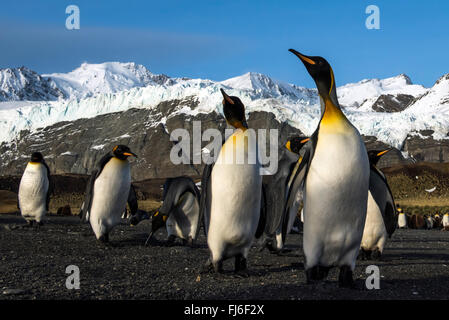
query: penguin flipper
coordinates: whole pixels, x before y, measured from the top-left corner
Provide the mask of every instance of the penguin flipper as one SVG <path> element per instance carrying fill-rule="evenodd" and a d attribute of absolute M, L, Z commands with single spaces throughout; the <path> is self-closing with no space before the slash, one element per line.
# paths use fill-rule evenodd
<path fill-rule="evenodd" d="M 266 186 L 262 185 L 261 196 L 261 202 L 260 215 L 258 224 L 255 235 L 255 238 L 258 239 L 262 236 L 265 230 L 266 225 L 267 221 L 266 204 L 266 192 L 265 187 Z"/>
<path fill-rule="evenodd" d="M 201 183 L 200 209 L 200 218 L 203 223 L 203 230 L 206 237 L 207 237 L 210 219 L 211 194 L 211 176 L 212 170 L 214 166 L 214 163 L 208 164 L 204 167 Z"/>
<path fill-rule="evenodd" d="M 289 211 L 295 200 L 297 193 L 302 187 L 304 181 L 307 173 L 311 155 L 308 149 L 307 150 L 297 170 L 293 173 L 294 175 L 293 181 L 290 186 L 288 190 L 286 204 L 284 210 L 284 217 L 287 215 Z"/>
<path fill-rule="evenodd" d="M 47 173 L 48 184 L 48 188 L 46 198 L 46 211 L 49 211 L 49 209 L 50 195 L 54 192 L 51 179 L 50 170 L 48 166 L 45 161 L 42 161 L 42 162 L 46 169 Z"/>
<path fill-rule="evenodd" d="M 81 217 L 80 217 L 83 222 L 87 222 L 87 212 L 90 210 L 91 204 L 93 197 L 93 190 L 94 185 L 97 175 L 98 171 L 95 169 L 92 173 L 89 179 L 86 187 L 85 198 L 83 205 L 80 211 Z"/>
<path fill-rule="evenodd" d="M 375 201 L 378 202 L 377 198 L 378 199 L 385 199 L 385 206 L 382 211 L 383 205 L 378 204 L 380 209 L 387 233 L 391 237 L 397 227 L 397 217 L 398 215 L 395 209 L 396 208 L 391 190 L 389 186 L 385 176 L 380 170 L 373 166 L 371 166 L 370 175 L 370 184 L 369 189 Z M 376 187 L 373 177 L 377 177 L 376 176 L 380 178 L 383 183 L 382 188 Z"/>
<path fill-rule="evenodd" d="M 129 206 L 130 210 L 130 211 L 129 215 L 132 216 L 136 214 L 138 210 L 138 203 L 136 194 L 134 186 L 131 183 L 127 202 Z"/>

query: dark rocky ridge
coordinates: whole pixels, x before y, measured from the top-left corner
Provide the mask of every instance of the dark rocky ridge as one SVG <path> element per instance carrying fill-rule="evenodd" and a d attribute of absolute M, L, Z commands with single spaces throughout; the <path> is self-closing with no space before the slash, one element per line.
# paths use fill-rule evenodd
<path fill-rule="evenodd" d="M 183 100 L 165 101 L 153 108 L 135 108 L 120 112 L 107 114 L 87 119 L 81 119 L 71 122 L 62 122 L 31 132 L 22 130 L 17 139 L 10 143 L 1 143 L 0 148 L 0 175 L 21 175 L 31 153 L 35 151 L 42 152 L 52 172 L 58 174 L 70 173 L 75 174 L 89 174 L 97 161 L 117 144 L 127 144 L 140 158 L 133 159 L 132 172 L 133 179 L 137 181 L 154 178 L 162 178 L 181 175 L 196 176 L 201 175 L 204 164 L 191 165 L 187 164 L 176 165 L 171 162 L 169 155 L 174 142 L 170 141 L 169 133 L 178 128 L 187 129 L 192 137 L 193 121 L 201 121 L 201 132 L 213 127 L 223 132 L 226 126 L 223 116 L 217 113 L 199 114 L 193 116 L 177 112 L 183 107 L 195 108 L 199 102 L 193 96 Z M 404 144 L 404 149 L 418 161 L 439 162 L 449 161 L 449 140 L 436 141 L 425 132 L 420 135 L 411 135 Z M 256 129 L 279 129 L 279 148 L 282 148 L 288 137 L 303 133 L 286 123 L 280 123 L 271 112 L 251 112 L 248 118 L 249 127 Z M 413 160 L 405 160 L 400 151 L 396 149 L 384 156 L 379 165 L 383 167 L 408 163 Z M 389 147 L 372 136 L 364 136 L 367 149 L 381 149 Z M 200 147 L 205 147 L 210 141 L 204 141 Z M 423 139 L 424 134 L 428 135 Z M 191 145 L 191 155 L 193 150 Z"/>
<path fill-rule="evenodd" d="M 404 110 L 416 99 L 412 95 L 400 94 L 395 95 L 388 94 L 384 95 L 380 95 L 375 102 L 372 107 L 373 110 L 379 112 L 399 112 Z"/>

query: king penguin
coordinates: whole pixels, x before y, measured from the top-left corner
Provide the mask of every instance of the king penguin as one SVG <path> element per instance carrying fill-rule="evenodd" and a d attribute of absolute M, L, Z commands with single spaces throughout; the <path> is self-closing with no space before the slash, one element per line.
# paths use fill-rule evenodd
<path fill-rule="evenodd" d="M 97 239 L 103 242 L 109 242 L 109 234 L 115 225 L 120 223 L 122 214 L 125 210 L 131 186 L 131 176 L 130 165 L 127 159 L 131 156 L 137 157 L 126 145 L 116 145 L 112 151 L 103 156 L 92 173 L 87 185 L 85 199 L 81 212 L 83 221 L 89 221 Z"/>
<path fill-rule="evenodd" d="M 163 203 L 159 210 L 152 215 L 152 230 L 146 242 L 146 245 L 157 230 L 165 225 L 167 230 L 168 238 L 167 244 L 172 245 L 177 237 L 182 239 L 184 245 L 187 244 L 192 247 L 198 235 L 201 224 L 200 209 L 199 203 L 200 199 L 200 193 L 193 180 L 188 177 L 182 176 L 180 177 L 170 178 L 166 179 L 163 188 Z"/>
<path fill-rule="evenodd" d="M 22 215 L 29 225 L 31 225 L 35 222 L 40 226 L 44 217 L 49 210 L 50 190 L 50 171 L 41 153 L 39 152 L 34 152 L 31 156 L 31 158 L 26 167 L 20 182 L 18 196 L 18 207 Z"/>
<path fill-rule="evenodd" d="M 370 165 L 370 180 L 368 196 L 367 211 L 366 219 L 361 246 L 360 258 L 365 259 L 380 259 L 387 239 L 391 237 L 397 226 L 397 216 L 393 196 L 385 176 L 376 166 L 382 156 L 392 149 L 385 150 L 370 150 L 368 154 Z"/>
<path fill-rule="evenodd" d="M 398 203 L 396 206 L 396 210 L 398 213 L 398 228 L 400 229 L 404 229 L 408 227 L 407 215 L 403 212 L 402 207 L 401 209 Z"/>
<path fill-rule="evenodd" d="M 303 244 L 305 259 L 306 278 L 308 283 L 326 278 L 330 268 L 336 267 L 340 269 L 338 282 L 340 287 L 354 287 L 353 273 L 362 238 L 366 215 L 370 169 L 366 148 L 358 130 L 351 124 L 340 108 L 337 98 L 334 74 L 332 68 L 324 58 L 316 56 L 306 56 L 294 50 L 290 49 L 303 63 L 316 84 L 320 98 L 322 115 L 317 128 L 311 137 L 311 144 L 303 160 L 308 162 L 307 170 L 304 184 L 304 221 Z"/>
<path fill-rule="evenodd" d="M 210 252 L 210 257 L 206 263 L 203 271 L 208 271 L 213 268 L 216 272 L 223 272 L 223 260 L 235 257 L 235 273 L 242 276 L 248 276 L 247 267 L 247 256 L 252 243 L 255 236 L 260 236 L 263 232 L 263 225 L 261 228 L 261 203 L 262 181 L 256 139 L 251 138 L 246 121 L 244 105 L 238 97 L 228 96 L 222 88 L 221 91 L 223 98 L 223 110 L 227 123 L 236 129 L 234 133 L 223 144 L 214 165 L 207 166 L 204 172 L 201 186 L 207 199 L 201 199 L 202 206 L 201 211 L 205 213 L 205 231 L 207 235 L 207 241 Z"/>
<path fill-rule="evenodd" d="M 310 139 L 306 137 L 302 137 L 296 136 L 289 139 L 285 145 L 285 149 L 281 149 L 277 172 L 272 175 L 264 175 L 263 181 L 266 197 L 266 224 L 264 232 L 264 240 L 262 248 L 266 247 L 272 252 L 280 253 L 284 246 L 287 234 L 292 230 L 294 220 L 297 215 L 300 203 L 302 200 L 302 177 L 298 183 L 294 183 L 298 178 L 297 173 L 301 171 L 302 156 L 300 154 L 300 150 Z"/>

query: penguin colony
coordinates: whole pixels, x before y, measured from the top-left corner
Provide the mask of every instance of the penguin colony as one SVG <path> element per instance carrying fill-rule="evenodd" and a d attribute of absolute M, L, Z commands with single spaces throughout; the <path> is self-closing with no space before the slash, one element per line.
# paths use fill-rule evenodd
<path fill-rule="evenodd" d="M 150 216 L 144 211 L 138 209 L 137 199 L 131 180 L 129 157 L 138 157 L 126 145 L 117 145 L 92 168 L 80 214 L 82 221 L 89 222 L 97 239 L 107 244 L 112 229 L 121 221 L 128 202 L 130 213 L 130 224 L 135 225 L 145 219 L 152 219 L 152 228 L 146 244 L 150 243 L 155 232 L 162 227 L 166 227 L 169 245 L 180 238 L 184 245 L 194 246 L 202 224 L 211 256 L 203 266 L 202 272 L 223 272 L 223 260 L 235 259 L 235 274 L 248 277 L 247 257 L 254 240 L 258 239 L 261 250 L 266 248 L 275 253 L 283 252 L 286 240 L 299 213 L 303 224 L 303 246 L 307 284 L 324 280 L 331 268 L 339 268 L 338 283 L 340 287 L 354 287 L 353 273 L 357 257 L 368 259 L 380 257 L 387 241 L 397 227 L 404 228 L 421 223 L 429 228 L 440 226 L 449 229 L 449 214 L 424 217 L 407 217 L 395 203 L 385 175 L 376 167 L 378 160 L 390 149 L 367 152 L 359 132 L 342 112 L 337 97 L 334 73 L 329 63 L 322 57 L 305 55 L 289 49 L 302 63 L 316 84 L 321 104 L 321 118 L 315 132 L 309 137 L 291 137 L 286 143 L 279 157 L 278 170 L 272 175 L 261 176 L 257 155 L 254 163 L 247 160 L 258 153 L 257 141 L 249 139 L 244 105 L 238 97 L 230 96 L 221 88 L 223 109 L 226 123 L 236 130 L 223 144 L 215 163 L 205 166 L 201 181 L 201 192 L 190 177 L 167 178 L 163 188 L 163 202 L 160 208 Z M 24 219 L 31 225 L 41 225 L 48 208 L 51 191 L 50 171 L 41 153 L 34 152 L 25 170 L 19 185 L 18 205 Z M 243 156 L 243 164 L 235 160 L 239 151 Z"/>

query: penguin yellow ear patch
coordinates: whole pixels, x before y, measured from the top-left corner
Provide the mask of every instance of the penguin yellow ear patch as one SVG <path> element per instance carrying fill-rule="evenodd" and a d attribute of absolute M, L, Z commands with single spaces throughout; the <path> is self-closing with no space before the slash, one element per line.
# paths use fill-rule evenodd
<path fill-rule="evenodd" d="M 115 146 L 113 149 L 113 152 L 116 151 L 116 150 L 118 147 L 119 146 Z"/>
<path fill-rule="evenodd" d="M 287 142 L 285 146 L 291 153 L 291 144 L 290 140 L 288 141 Z"/>
<path fill-rule="evenodd" d="M 157 217 L 159 215 L 159 211 L 158 211 L 152 216 Z"/>

